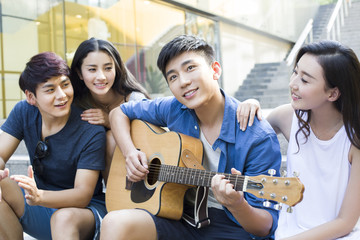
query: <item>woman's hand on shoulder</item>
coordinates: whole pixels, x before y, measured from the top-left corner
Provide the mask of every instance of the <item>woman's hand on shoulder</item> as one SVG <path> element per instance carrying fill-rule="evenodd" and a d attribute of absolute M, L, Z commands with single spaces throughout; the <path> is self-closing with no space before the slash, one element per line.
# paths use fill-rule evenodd
<path fill-rule="evenodd" d="M 255 116 L 256 115 L 259 120 L 262 120 L 262 112 L 260 107 L 260 103 L 255 99 L 248 99 L 244 101 L 239 103 L 237 110 L 237 119 L 240 125 L 241 130 L 244 131 L 246 130 L 247 126 L 252 126 Z"/>
<path fill-rule="evenodd" d="M 90 123 L 91 124 L 97 125 L 101 125 L 105 127 L 110 129 L 109 114 L 104 111 L 101 109 L 86 109 L 81 115 L 81 119 Z"/>

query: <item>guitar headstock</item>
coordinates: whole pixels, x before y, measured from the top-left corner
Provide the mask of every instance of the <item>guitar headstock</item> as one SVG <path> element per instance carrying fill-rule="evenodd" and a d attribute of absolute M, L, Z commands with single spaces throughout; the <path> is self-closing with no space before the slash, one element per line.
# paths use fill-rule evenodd
<path fill-rule="evenodd" d="M 258 176 L 254 176 L 248 177 L 248 181 L 246 191 L 260 198 L 271 200 L 281 203 L 283 203 L 289 206 L 294 206 L 302 200 L 303 196 L 304 186 L 297 177 L 276 177 L 264 175 L 260 175 Z"/>

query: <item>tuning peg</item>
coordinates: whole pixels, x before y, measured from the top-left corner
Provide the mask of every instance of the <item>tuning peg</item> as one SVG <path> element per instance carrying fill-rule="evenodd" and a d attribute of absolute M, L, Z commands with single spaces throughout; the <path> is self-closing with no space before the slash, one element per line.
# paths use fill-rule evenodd
<path fill-rule="evenodd" d="M 293 209 L 290 205 L 287 209 L 288 214 L 289 213 L 292 213 L 293 211 Z"/>
<path fill-rule="evenodd" d="M 264 201 L 263 204 L 264 207 L 270 207 L 271 205 L 270 201 Z"/>
<path fill-rule="evenodd" d="M 300 176 L 300 172 L 294 171 L 293 174 L 294 177 L 299 177 Z"/>
<path fill-rule="evenodd" d="M 286 170 L 282 170 L 281 173 L 281 177 L 286 177 L 287 175 L 287 171 Z"/>
<path fill-rule="evenodd" d="M 268 173 L 271 177 L 276 174 L 276 170 L 274 169 L 270 169 L 269 168 Z"/>
<path fill-rule="evenodd" d="M 279 203 L 274 205 L 274 209 L 278 210 L 282 210 L 282 205 L 283 204 Z"/>

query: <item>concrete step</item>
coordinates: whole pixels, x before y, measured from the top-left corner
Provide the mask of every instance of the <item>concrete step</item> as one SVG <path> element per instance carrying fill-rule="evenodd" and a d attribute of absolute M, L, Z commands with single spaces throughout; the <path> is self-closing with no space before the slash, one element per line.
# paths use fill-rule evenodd
<path fill-rule="evenodd" d="M 6 168 L 9 168 L 10 174 L 12 175 L 16 174 L 27 175 L 27 171 L 29 164 L 30 166 L 30 161 L 28 155 L 13 155 L 8 161 L 5 165 Z"/>

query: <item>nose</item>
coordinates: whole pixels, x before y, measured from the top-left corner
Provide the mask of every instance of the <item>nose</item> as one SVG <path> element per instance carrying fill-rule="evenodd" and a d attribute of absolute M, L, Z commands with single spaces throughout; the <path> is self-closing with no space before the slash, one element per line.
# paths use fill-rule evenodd
<path fill-rule="evenodd" d="M 96 75 L 97 79 L 102 79 L 100 80 L 106 79 L 105 75 L 102 70 L 99 70 L 97 73 L 97 77 Z"/>
<path fill-rule="evenodd" d="M 181 87 L 185 87 L 191 83 L 191 81 L 189 77 L 182 75 L 180 75 L 179 78 Z"/>
<path fill-rule="evenodd" d="M 59 86 L 56 88 L 56 97 L 57 99 L 61 99 L 66 97 L 66 95 L 63 89 Z"/>
<path fill-rule="evenodd" d="M 289 85 L 290 89 L 298 89 L 297 79 L 298 79 L 296 75 L 294 77 L 293 75 L 290 79 Z"/>

